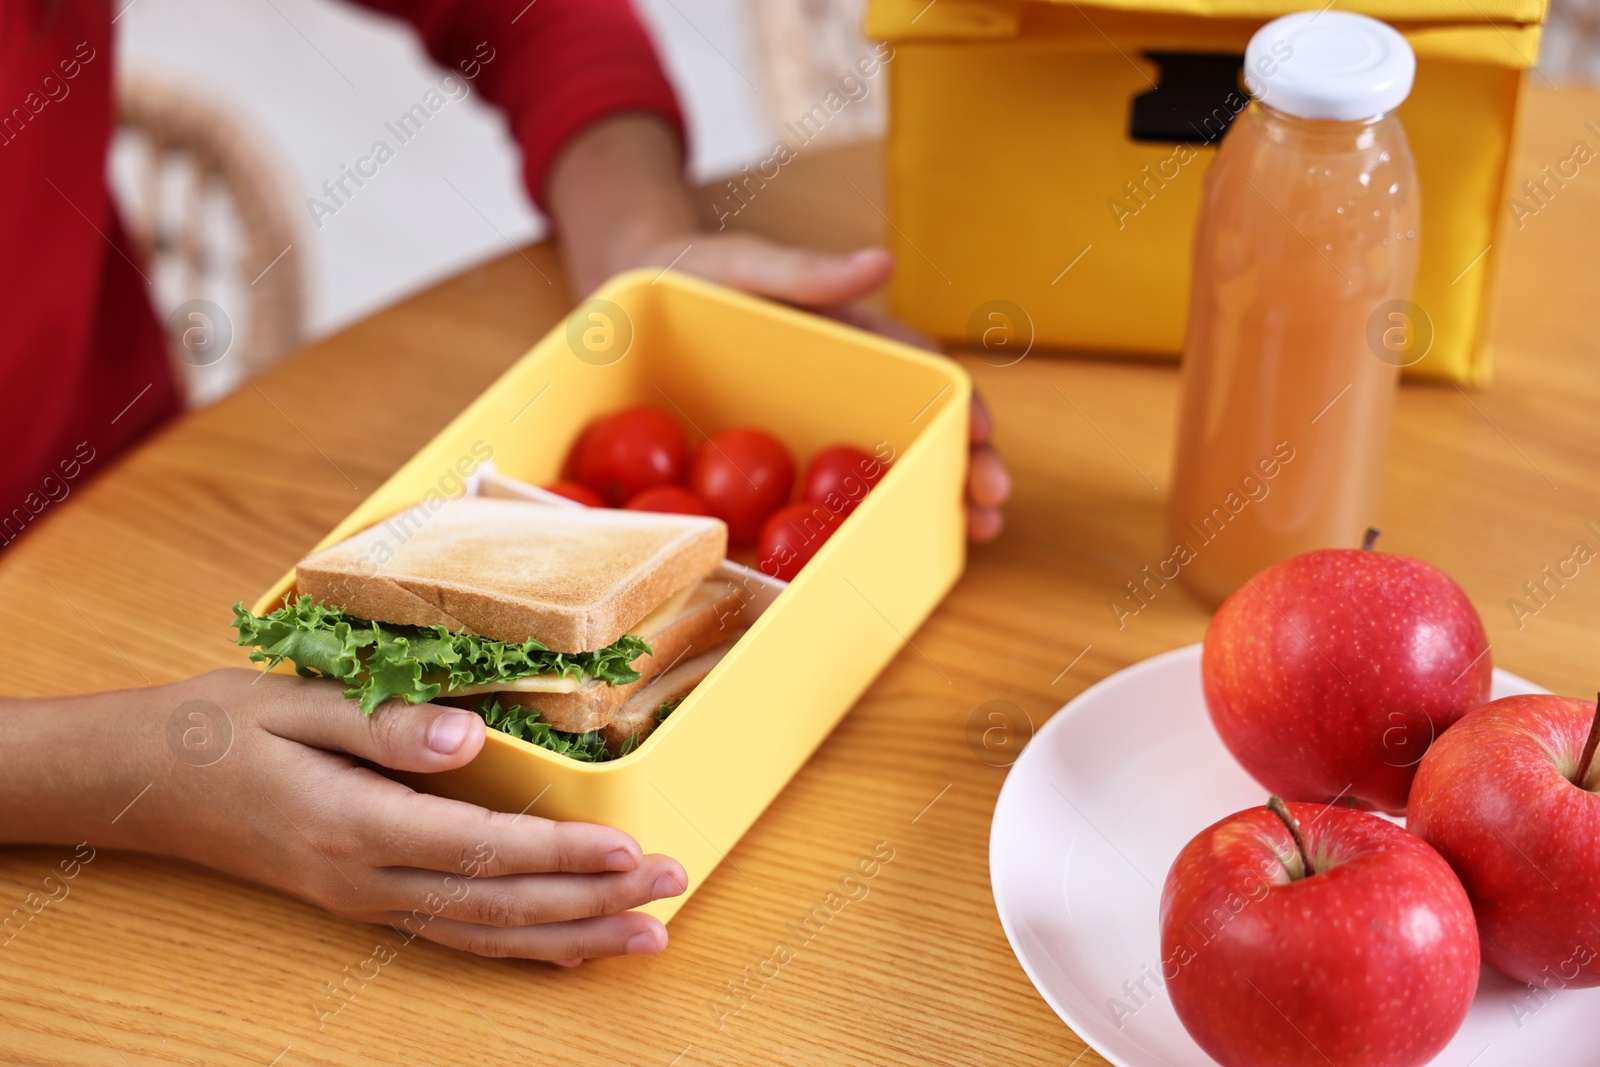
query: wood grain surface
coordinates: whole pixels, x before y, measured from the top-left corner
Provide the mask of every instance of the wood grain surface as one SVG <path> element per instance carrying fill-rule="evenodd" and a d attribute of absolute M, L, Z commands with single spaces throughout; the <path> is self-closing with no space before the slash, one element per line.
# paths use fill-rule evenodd
<path fill-rule="evenodd" d="M 1208 612 L 1172 586 L 1120 627 L 1110 606 L 1144 564 L 1161 558 L 1160 520 L 1172 445 L 1175 375 L 1170 366 L 1032 355 L 1012 367 L 965 360 L 992 407 L 1017 486 L 1005 536 L 973 551 L 965 579 L 731 855 L 745 879 L 724 865 L 675 920 L 665 957 L 592 962 L 572 974 L 529 963 L 479 960 L 416 941 L 330 1017 L 325 985 L 358 970 L 391 931 L 344 922 L 275 894 L 178 863 L 102 851 L 0 951 L 0 1062 L 291 1065 L 381 1062 L 548 1064 L 1100 1064 L 1037 996 L 1009 950 L 991 903 L 986 859 L 990 813 L 1005 773 L 996 754 L 968 746 L 968 716 L 983 701 L 1010 700 L 1036 725 L 1092 682 L 1147 656 L 1202 638 Z M 229 639 L 229 604 L 256 595 L 551 326 L 570 304 L 555 254 L 545 246 L 516 251 L 455 277 L 310 348 L 216 406 L 189 416 L 79 488 L 0 558 L 0 666 L 6 692 L 32 695 L 142 686 L 244 661 Z M 1519 618 L 1509 606 L 1583 540 L 1600 547 L 1600 376 L 1592 328 L 1600 255 L 1600 177 L 1585 171 L 1503 241 L 1494 384 L 1481 391 L 1410 384 L 1401 395 L 1382 506 L 1386 548 L 1429 558 L 1459 579 L 1486 618 L 1496 663 L 1563 692 L 1593 692 L 1600 565 L 1590 563 Z M 871 242 L 881 231 L 882 192 L 871 147 L 800 157 L 738 216 L 737 224 L 831 248 Z M 1600 110 L 1600 93 L 1566 88 L 1531 95 L 1516 181 L 1564 157 Z M 893 852 L 867 887 L 743 1006 L 728 997 L 795 923 L 875 849 Z M 39 848 L 0 852 L 0 914 L 19 904 L 72 850 Z"/>

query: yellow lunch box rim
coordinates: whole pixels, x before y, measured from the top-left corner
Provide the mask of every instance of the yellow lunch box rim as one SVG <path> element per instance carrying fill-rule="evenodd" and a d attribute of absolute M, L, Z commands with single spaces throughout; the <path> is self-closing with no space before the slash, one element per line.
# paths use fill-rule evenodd
<path fill-rule="evenodd" d="M 744 293 L 671 269 L 637 268 L 614 275 L 565 314 L 522 355 L 309 550 L 315 552 L 379 521 L 381 516 L 346 530 L 372 499 L 406 475 L 411 464 L 476 416 L 478 408 L 496 397 L 498 390 L 527 364 L 546 358 L 563 341 L 568 320 L 591 301 L 605 299 L 620 303 L 619 297 L 638 288 L 642 280 L 647 287 L 661 284 L 773 318 L 803 330 L 832 336 L 888 358 L 925 367 L 944 377 L 955 392 L 885 472 L 878 486 L 898 484 L 903 462 L 929 447 L 927 429 L 943 418 L 964 417 L 971 395 L 971 378 L 957 360 L 778 302 Z M 603 762 L 578 761 L 496 730 L 488 730 L 485 745 L 501 745 L 580 775 L 606 775 L 629 769 L 656 748 L 650 743 L 671 729 L 675 719 L 692 708 L 697 696 L 721 677 L 727 661 L 764 628 L 770 615 L 792 600 L 791 590 L 804 584 L 814 568 L 806 567 L 782 589 L 726 656 L 642 744 L 626 755 Z M 871 491 L 812 557 L 825 559 L 843 537 L 866 521 L 884 494 Z M 293 565 L 251 608 L 257 615 L 274 609 L 294 587 L 295 569 Z M 412 504 L 422 501 L 423 489 Z"/>

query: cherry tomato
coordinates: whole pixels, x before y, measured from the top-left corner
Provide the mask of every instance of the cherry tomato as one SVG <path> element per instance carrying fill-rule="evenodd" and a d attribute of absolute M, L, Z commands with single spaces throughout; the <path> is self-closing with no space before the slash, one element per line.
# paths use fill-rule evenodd
<path fill-rule="evenodd" d="M 605 416 L 590 425 L 580 436 L 573 467 L 574 479 L 597 491 L 609 506 L 619 506 L 642 491 L 655 486 L 675 484 L 683 480 L 688 450 L 685 432 L 671 415 L 659 409 L 648 407 L 636 407 Z"/>
<path fill-rule="evenodd" d="M 687 485 L 710 509 L 711 513 L 728 524 L 730 543 L 737 545 L 755 542 L 765 519 L 789 500 L 794 480 L 794 462 L 783 444 L 766 432 L 751 428 L 734 428 L 715 433 L 702 443 L 690 459 Z"/>
<path fill-rule="evenodd" d="M 816 454 L 807 465 L 801 485 L 801 500 L 821 504 L 842 516 L 851 513 L 870 490 L 886 473 L 887 465 L 865 452 L 850 446 L 840 445 L 829 447 Z"/>
<path fill-rule="evenodd" d="M 784 507 L 772 514 L 763 525 L 760 540 L 760 569 L 768 575 L 787 581 L 791 580 L 833 533 L 844 517 L 817 503 L 802 502 Z"/>
<path fill-rule="evenodd" d="M 677 485 L 665 485 L 650 488 L 642 491 L 627 502 L 625 509 L 651 512 L 709 516 L 711 512 L 703 501 L 689 490 Z"/>
<path fill-rule="evenodd" d="M 580 483 L 563 479 L 542 487 L 546 490 L 590 507 L 604 507 L 604 502 L 598 494 L 588 487 Z"/>

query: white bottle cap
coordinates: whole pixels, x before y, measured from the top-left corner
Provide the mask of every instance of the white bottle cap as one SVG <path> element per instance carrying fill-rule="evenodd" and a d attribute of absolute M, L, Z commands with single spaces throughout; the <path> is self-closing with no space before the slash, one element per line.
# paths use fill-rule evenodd
<path fill-rule="evenodd" d="M 1372 119 L 1397 108 L 1408 96 L 1415 76 L 1415 55 L 1405 38 L 1389 25 L 1365 15 L 1325 9 L 1294 13 L 1269 22 L 1254 34 L 1246 48 L 1244 74 L 1246 87 L 1260 102 L 1300 118 L 1345 121 Z"/>

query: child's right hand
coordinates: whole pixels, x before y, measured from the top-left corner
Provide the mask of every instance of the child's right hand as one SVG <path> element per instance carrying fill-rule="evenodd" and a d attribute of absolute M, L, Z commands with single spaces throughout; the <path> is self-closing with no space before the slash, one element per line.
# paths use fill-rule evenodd
<path fill-rule="evenodd" d="M 436 772 L 466 765 L 484 745 L 485 724 L 471 712 L 432 705 L 385 705 L 369 717 L 342 697 L 338 683 L 224 669 L 166 687 L 49 701 L 23 701 L 0 717 L 0 737 L 13 753 L 39 757 L 31 795 L 23 797 L 15 780 L 0 795 L 8 841 L 88 841 L 180 857 L 282 890 L 342 916 L 384 925 L 475 954 L 576 962 L 587 957 L 662 952 L 668 942 L 665 928 L 655 918 L 628 909 L 684 892 L 687 876 L 676 860 L 646 855 L 627 833 L 599 825 L 520 816 L 422 794 L 381 775 L 362 761 L 403 771 Z M 121 806 L 116 789 L 137 791 L 149 779 L 149 788 L 111 826 L 80 823 L 51 833 L 67 814 L 46 805 Z M 66 740 L 55 736 L 63 719 L 104 730 L 104 754 L 85 761 L 82 750 L 19 753 Z"/>

